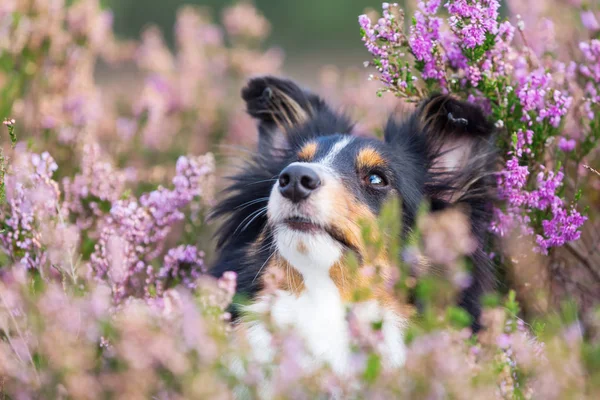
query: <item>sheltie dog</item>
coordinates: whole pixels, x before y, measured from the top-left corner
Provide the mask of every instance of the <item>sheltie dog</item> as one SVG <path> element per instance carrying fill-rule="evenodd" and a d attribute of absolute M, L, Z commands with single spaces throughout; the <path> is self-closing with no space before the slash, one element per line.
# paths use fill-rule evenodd
<path fill-rule="evenodd" d="M 361 300 L 362 312 L 382 322 L 382 350 L 385 365 L 401 366 L 405 358 L 403 334 L 408 319 L 403 307 L 385 283 L 391 272 L 383 260 L 377 272 L 379 279 L 352 277 L 343 257 L 350 252 L 354 254 L 360 269 L 363 265 L 365 246 L 358 221 L 375 221 L 386 199 L 399 196 L 402 206 L 402 237 L 413 229 L 420 204 L 427 201 L 431 214 L 456 206 L 467 213 L 478 248 L 469 256 L 472 267 L 470 284 L 460 295 L 459 304 L 473 316 L 473 330 L 479 330 L 480 296 L 495 283 L 493 266 L 485 251 L 491 204 L 493 199 L 495 158 L 494 128 L 478 106 L 441 94 L 436 94 L 421 102 L 412 113 L 401 118 L 393 115 L 385 127 L 383 140 L 355 136 L 350 118 L 333 111 L 321 98 L 291 81 L 272 77 L 250 79 L 242 94 L 248 113 L 258 121 L 258 144 L 254 155 L 232 179 L 224 198 L 214 209 L 213 216 L 223 219 L 218 235 L 218 257 L 211 271 L 215 277 L 232 270 L 238 274 L 238 291 L 251 299 L 251 304 L 237 312 L 269 313 L 274 324 L 293 329 L 303 339 L 315 362 L 327 363 L 339 375 L 347 372 L 350 350 L 346 306 L 352 299 L 353 290 L 362 285 L 370 288 L 368 297 Z M 269 333 L 261 322 L 249 322 L 249 340 L 259 358 L 267 361 L 272 355 Z M 280 281 L 274 298 L 264 296 L 265 276 L 278 270 L 287 278 Z"/>

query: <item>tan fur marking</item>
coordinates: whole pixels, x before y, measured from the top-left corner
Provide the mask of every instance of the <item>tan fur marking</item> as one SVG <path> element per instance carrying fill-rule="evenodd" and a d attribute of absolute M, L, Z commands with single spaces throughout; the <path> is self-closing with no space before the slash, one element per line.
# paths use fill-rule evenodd
<path fill-rule="evenodd" d="M 364 267 L 360 267 L 356 270 L 352 271 L 349 267 L 342 262 L 335 263 L 330 270 L 330 277 L 339 290 L 341 298 L 344 302 L 376 300 L 383 308 L 394 311 L 397 314 L 406 317 L 410 317 L 414 312 L 413 307 L 401 302 L 393 293 L 389 284 L 391 278 L 390 267 L 383 260 L 375 266 L 370 274 L 364 274 Z"/>
<path fill-rule="evenodd" d="M 365 205 L 360 202 L 342 185 L 335 185 L 328 188 L 330 198 L 328 199 L 333 205 L 330 224 L 333 230 L 345 241 L 352 246 L 357 254 L 359 265 L 353 268 L 347 259 L 342 259 L 331 267 L 329 273 L 330 277 L 338 289 L 341 297 L 344 302 L 375 300 L 383 307 L 405 317 L 410 317 L 414 310 L 396 297 L 390 284 L 393 275 L 386 251 L 385 246 L 371 245 L 366 245 L 362 237 L 367 231 L 369 243 L 382 243 L 381 233 L 377 227 L 375 214 Z"/>
<path fill-rule="evenodd" d="M 264 248 L 266 236 L 266 231 L 263 229 L 260 233 L 255 241 L 249 246 L 248 251 L 248 257 L 254 256 L 260 252 L 260 251 L 267 250 L 265 249 Z"/>
<path fill-rule="evenodd" d="M 439 97 L 427 103 L 422 109 L 419 117 L 422 127 L 425 127 L 429 125 L 435 120 L 442 116 L 442 109 L 448 101 L 448 97 L 441 98 Z M 435 107 L 438 106 L 438 110 L 434 113 L 430 110 Z"/>
<path fill-rule="evenodd" d="M 354 196 L 341 185 L 337 185 L 334 187 L 329 188 L 333 208 L 331 225 L 336 234 L 340 236 L 358 252 L 360 257 L 364 257 L 364 246 L 361 229 L 363 224 L 370 224 L 377 220 L 375 216 L 367 206 L 356 200 Z M 372 233 L 376 233 L 377 229 L 371 229 Z"/>
<path fill-rule="evenodd" d="M 317 149 L 317 143 L 315 142 L 309 142 L 303 146 L 302 149 L 298 152 L 298 156 L 301 162 L 302 161 L 307 162 L 312 161 L 316 153 Z"/>
<path fill-rule="evenodd" d="M 367 147 L 368 148 L 361 149 L 357 156 L 357 165 L 359 169 L 369 169 L 377 167 L 381 167 L 385 165 L 385 161 L 381 155 L 373 148 Z"/>
<path fill-rule="evenodd" d="M 297 251 L 302 254 L 306 254 L 307 253 L 309 249 L 308 248 L 304 242 L 305 241 L 299 240 L 297 246 Z"/>
<path fill-rule="evenodd" d="M 292 98 L 284 92 L 272 86 L 273 95 L 270 100 L 269 111 L 273 116 L 278 127 L 284 131 L 292 127 L 303 123 L 309 118 L 312 113 L 312 110 L 305 110 Z"/>

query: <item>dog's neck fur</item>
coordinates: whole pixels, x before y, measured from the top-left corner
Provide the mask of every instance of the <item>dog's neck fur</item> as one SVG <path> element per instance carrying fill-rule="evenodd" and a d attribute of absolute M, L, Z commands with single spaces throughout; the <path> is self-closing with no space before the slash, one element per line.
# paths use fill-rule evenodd
<path fill-rule="evenodd" d="M 364 279 L 359 279 L 343 276 L 345 268 L 340 260 L 343 254 L 342 247 L 338 243 L 318 240 L 310 244 L 323 244 L 315 247 L 291 246 L 280 247 L 284 251 L 276 250 L 265 267 L 264 280 L 277 275 L 282 278 L 277 285 L 274 293 L 261 292 L 252 305 L 245 307 L 246 312 L 262 314 L 270 313 L 271 322 L 281 329 L 292 328 L 304 342 L 309 354 L 304 360 L 305 368 L 312 369 L 328 364 L 336 374 L 345 375 L 351 373 L 351 337 L 347 314 L 353 291 L 360 285 L 369 283 Z M 371 295 L 354 305 L 353 311 L 362 319 L 372 322 L 383 321 L 383 339 L 380 350 L 387 366 L 401 366 L 406 355 L 402 338 L 407 317 L 382 287 L 370 287 Z M 275 353 L 271 345 L 271 336 L 259 319 L 254 319 L 248 326 L 249 340 L 258 359 L 265 362 L 271 361 Z M 278 247 L 287 244 L 285 235 L 276 240 Z M 269 287 L 268 283 L 264 282 L 263 287 Z"/>

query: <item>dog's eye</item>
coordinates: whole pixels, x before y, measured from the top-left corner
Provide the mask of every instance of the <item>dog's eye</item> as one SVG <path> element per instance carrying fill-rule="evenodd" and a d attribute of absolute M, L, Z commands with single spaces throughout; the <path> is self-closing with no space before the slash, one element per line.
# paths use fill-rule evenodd
<path fill-rule="evenodd" d="M 385 179 L 381 174 L 377 173 L 370 173 L 367 177 L 367 183 L 372 186 L 377 187 L 383 187 L 387 185 L 387 183 Z"/>

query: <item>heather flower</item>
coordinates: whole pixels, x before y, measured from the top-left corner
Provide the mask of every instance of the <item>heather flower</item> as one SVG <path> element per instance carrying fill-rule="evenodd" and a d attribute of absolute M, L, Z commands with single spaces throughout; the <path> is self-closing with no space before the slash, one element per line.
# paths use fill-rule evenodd
<path fill-rule="evenodd" d="M 7 205 L 1 212 L 4 228 L 0 233 L 0 242 L 4 251 L 8 254 L 13 261 L 32 269 L 42 268 L 46 266 L 47 256 L 39 223 L 45 223 L 51 220 L 55 222 L 62 213 L 59 203 L 60 192 L 57 183 L 51 179 L 58 167 L 49 153 L 35 154 L 19 151 L 16 159 L 11 165 L 11 172 L 5 177 Z M 52 230 L 45 231 L 51 234 Z"/>
<path fill-rule="evenodd" d="M 157 273 L 155 281 L 157 294 L 162 295 L 166 287 L 171 286 L 173 282 L 177 282 L 190 289 L 195 289 L 197 281 L 201 274 L 206 272 L 203 259 L 204 253 L 198 250 L 193 246 L 179 246 L 168 251 L 164 258 L 163 264 Z"/>
<path fill-rule="evenodd" d="M 564 94 L 562 92 L 551 87 L 552 79 L 551 74 L 541 70 L 533 71 L 533 72 L 523 79 L 520 86 L 517 90 L 517 95 L 523 108 L 523 120 L 528 122 L 529 127 L 532 123 L 532 115 L 535 115 L 536 122 L 541 122 L 546 119 L 554 127 L 558 127 L 563 116 L 567 113 L 572 101 L 572 97 Z"/>
<path fill-rule="evenodd" d="M 577 240 L 580 235 L 580 228 L 587 219 L 574 209 L 566 206 L 564 201 L 558 194 L 558 190 L 563 184 L 564 174 L 560 170 L 558 173 L 541 171 L 537 174 L 537 189 L 531 190 L 527 188 L 530 172 L 529 167 L 521 164 L 522 158 L 531 153 L 529 146 L 533 139 L 533 132 L 529 131 L 525 133 L 520 131 L 516 135 L 512 157 L 506 161 L 505 168 L 497 177 L 499 198 L 507 202 L 505 211 L 495 210 L 494 217 L 490 229 L 500 236 L 507 236 L 518 224 L 522 235 L 533 235 L 533 231 L 529 226 L 533 216 L 537 210 L 551 213 L 553 218 L 541 221 L 542 233 L 535 236 L 539 252 L 546 253 L 550 247 L 559 247 L 570 241 Z"/>
<path fill-rule="evenodd" d="M 270 24 L 251 4 L 242 2 L 232 7 L 225 9 L 223 13 L 223 23 L 228 34 L 233 37 L 238 37 L 262 40 L 269 34 L 270 28 Z"/>
<path fill-rule="evenodd" d="M 419 230 L 423 236 L 423 253 L 429 263 L 439 266 L 445 267 L 446 272 L 451 281 L 455 283 L 457 287 L 464 287 L 468 286 L 469 278 L 462 269 L 461 261 L 463 257 L 472 254 L 476 249 L 478 245 L 471 233 L 471 226 L 467 216 L 461 210 L 449 210 L 435 215 L 423 217 L 418 223 Z"/>
<path fill-rule="evenodd" d="M 416 60 L 423 63 L 422 72 L 423 79 L 433 79 L 439 81 L 441 86 L 445 86 L 445 72 L 438 43 L 440 39 L 441 18 L 433 17 L 436 13 L 440 2 L 439 0 L 433 0 L 426 3 L 420 1 L 419 6 L 420 10 L 415 13 L 415 23 L 411 28 L 408 42 L 412 53 Z"/>
<path fill-rule="evenodd" d="M 559 149 L 564 152 L 570 152 L 574 150 L 576 145 L 576 143 L 574 139 L 568 139 L 564 137 L 561 137 L 558 144 Z"/>
<path fill-rule="evenodd" d="M 593 11 L 589 10 L 585 10 L 580 13 L 581 21 L 585 28 L 590 29 L 588 30 L 595 31 L 600 30 L 600 25 Z"/>
<path fill-rule="evenodd" d="M 214 172 L 214 161 L 211 154 L 205 156 L 193 158 L 180 157 L 177 164 L 177 173 L 173 180 L 174 190 L 163 188 L 142 195 L 139 200 L 118 200 L 112 207 L 104 222 L 100 238 L 91 257 L 91 267 L 98 278 L 110 278 L 115 299 L 119 301 L 128 296 L 154 296 L 151 292 L 156 290 L 155 279 L 164 280 L 160 285 L 161 292 L 165 289 L 164 282 L 168 278 L 180 278 L 176 258 L 183 257 L 183 262 L 200 263 L 198 254 L 186 253 L 177 257 L 177 249 L 165 260 L 166 264 L 163 270 L 156 276 L 150 262 L 161 253 L 166 239 L 173 226 L 184 218 L 182 211 L 194 199 L 205 195 L 210 199 L 210 194 L 202 181 Z M 196 276 L 198 272 L 190 271 L 186 279 Z M 188 286 L 193 284 L 187 280 Z"/>
<path fill-rule="evenodd" d="M 221 108 L 233 109 L 228 86 L 220 84 L 231 76 L 237 79 L 258 74 L 276 74 L 283 63 L 283 52 L 275 47 L 264 51 L 259 47 L 268 31 L 268 24 L 252 5 L 245 3 L 225 9 L 223 16 L 225 29 L 211 22 L 207 14 L 193 7 L 184 7 L 178 11 L 175 29 L 176 52 L 172 52 L 168 47 L 160 31 L 153 26 L 142 33 L 142 42 L 137 49 L 136 64 L 147 73 L 141 94 L 137 98 L 132 109 L 145 146 L 155 150 L 163 150 L 177 143 L 178 135 L 187 135 L 182 139 L 199 151 L 207 151 L 208 141 L 220 126 Z"/>
<path fill-rule="evenodd" d="M 465 0 L 457 0 L 455 1 L 449 1 L 445 6 L 450 14 L 448 22 L 452 30 L 465 48 L 470 49 L 483 45 L 488 34 L 495 35 L 498 29 L 498 9 L 500 6 L 499 2 L 495 0 L 483 0 L 479 1 Z"/>
<path fill-rule="evenodd" d="M 449 15 L 446 19 L 437 17 L 440 1 L 419 2 L 408 37 L 404 39 L 402 27 L 395 24 L 388 4 L 383 5 L 383 17 L 374 26 L 366 15 L 360 16 L 359 20 L 365 45 L 374 58 L 373 64 L 380 72 L 379 78 L 385 86 L 399 95 L 410 97 L 416 93 L 403 76 L 413 68 L 421 72 L 427 89 L 418 95 L 422 97 L 434 90 L 450 91 L 482 107 L 485 112 L 494 116 L 500 130 L 509 124 L 517 132 L 513 137 L 513 144 L 506 140 L 506 150 L 505 166 L 498 176 L 499 198 L 507 202 L 504 207 L 495 209 L 491 230 L 502 237 L 519 225 L 521 234 L 539 236 L 538 243 L 542 252 L 578 238 L 579 229 L 585 218 L 571 208 L 558 193 L 558 188 L 563 185 L 564 173 L 545 172 L 545 166 L 539 163 L 541 148 L 540 141 L 550 140 L 556 135 L 573 104 L 570 86 L 574 80 L 575 63 L 531 61 L 532 51 L 524 46 L 518 48 L 513 42 L 516 29 L 509 21 L 502 22 L 499 17 L 500 2 L 493 0 L 457 0 L 444 3 Z M 582 76 L 588 78 L 584 108 L 590 120 L 594 118 L 593 106 L 598 103 L 599 73 L 595 73 L 598 64 L 595 50 L 598 45 L 593 41 L 579 45 L 587 61 L 578 67 Z M 563 139 L 557 144 L 563 152 L 572 152 L 577 145 L 574 139 Z M 403 57 L 406 50 L 414 56 L 414 63 L 399 64 L 396 57 Z M 533 188 L 531 175 L 534 167 L 541 171 L 537 181 L 537 188 Z M 543 23 L 549 38 L 553 38 L 554 28 L 550 20 Z M 520 31 L 524 29 L 521 18 L 517 17 Z M 539 211 L 546 212 L 547 218 L 539 217 Z M 552 51 L 551 46 L 545 46 L 546 51 Z"/>
<path fill-rule="evenodd" d="M 600 40 L 594 39 L 588 42 L 580 42 L 579 47 L 584 57 L 584 61 L 579 67 L 579 72 L 587 82 L 584 87 L 584 90 L 586 95 L 585 110 L 589 119 L 593 121 L 595 112 L 594 114 L 592 107 L 600 103 L 600 96 L 599 92 L 600 86 Z"/>
<path fill-rule="evenodd" d="M 403 15 L 401 12 L 397 18 L 389 6 L 383 9 L 383 18 L 379 19 L 377 23 L 373 25 L 367 15 L 361 15 L 358 19 L 362 34 L 362 39 L 367 49 L 374 57 L 374 64 L 381 75 L 379 79 L 387 86 L 391 88 L 397 87 L 399 89 L 410 89 L 416 79 L 412 74 L 408 64 L 403 63 L 402 58 L 405 54 L 401 51 L 408 41 L 402 31 Z"/>
<path fill-rule="evenodd" d="M 64 205 L 75 218 L 78 226 L 82 230 L 91 228 L 97 219 L 109 211 L 112 204 L 118 200 L 123 193 L 126 179 L 124 173 L 115 169 L 102 153 L 100 146 L 96 143 L 85 144 L 82 152 L 80 173 L 71 178 L 67 177 L 63 180 L 64 196 Z"/>

